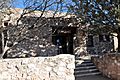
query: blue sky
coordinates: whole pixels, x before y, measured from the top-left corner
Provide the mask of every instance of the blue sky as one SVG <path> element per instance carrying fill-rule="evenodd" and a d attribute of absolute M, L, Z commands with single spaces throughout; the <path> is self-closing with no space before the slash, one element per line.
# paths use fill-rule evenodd
<path fill-rule="evenodd" d="M 16 2 L 13 4 L 15 8 L 25 8 L 24 1 L 26 1 L 26 0 L 15 0 Z M 56 10 L 56 5 L 54 5 L 46 9 L 46 10 L 52 10 L 53 11 Z M 39 5 L 42 2 L 42 0 L 28 0 L 28 2 L 30 2 L 30 5 L 32 1 L 38 1 L 39 3 L 37 5 Z M 64 2 L 71 4 L 72 3 L 72 0 L 64 0 Z M 67 12 L 67 8 L 64 8 L 60 10 L 60 12 Z M 57 0 L 51 0 L 50 2 L 53 2 Z M 64 4 L 62 4 L 63 6 Z M 43 0 L 44 1 L 44 0 Z"/>
<path fill-rule="evenodd" d="M 13 4 L 15 8 L 24 8 L 23 0 L 15 0 L 17 1 Z"/>
<path fill-rule="evenodd" d="M 24 6 L 24 2 L 25 0 L 15 0 L 16 2 L 14 3 L 14 6 L 15 8 L 24 8 L 25 6 Z M 70 3 L 71 5 L 72 1 L 71 0 L 64 0 L 65 2 Z M 31 1 L 31 0 L 28 0 L 28 1 Z M 51 1 L 54 1 L 54 0 L 51 0 Z M 38 0 L 39 2 L 40 0 Z M 57 1 L 55 0 L 55 1 Z M 37 0 L 36 0 L 37 1 Z"/>

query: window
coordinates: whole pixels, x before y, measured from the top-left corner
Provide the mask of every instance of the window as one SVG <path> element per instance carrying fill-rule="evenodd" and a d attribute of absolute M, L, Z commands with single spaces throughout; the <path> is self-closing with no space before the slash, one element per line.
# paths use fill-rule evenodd
<path fill-rule="evenodd" d="M 104 42 L 104 38 L 103 35 L 99 35 L 99 42 Z"/>
<path fill-rule="evenodd" d="M 57 36 L 56 35 L 52 35 L 52 43 L 55 45 L 57 45 Z"/>
<path fill-rule="evenodd" d="M 110 42 L 110 36 L 108 35 L 99 35 L 99 42 Z"/>
<path fill-rule="evenodd" d="M 4 22 L 4 26 L 8 26 L 8 22 Z"/>
<path fill-rule="evenodd" d="M 109 35 L 105 35 L 106 42 L 107 41 L 111 42 L 110 41 L 110 36 Z"/>
<path fill-rule="evenodd" d="M 94 47 L 93 42 L 93 35 L 88 35 L 87 46 L 88 47 Z"/>

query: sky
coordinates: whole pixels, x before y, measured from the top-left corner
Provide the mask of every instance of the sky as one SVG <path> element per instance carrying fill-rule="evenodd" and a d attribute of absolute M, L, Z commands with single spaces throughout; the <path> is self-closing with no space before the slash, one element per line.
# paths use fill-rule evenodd
<path fill-rule="evenodd" d="M 25 8 L 24 3 L 25 0 L 14 0 L 17 2 L 14 3 L 14 7 L 17 8 Z M 72 2 L 71 1 L 73 0 L 63 0 L 66 2 L 71 4 Z M 27 0 L 30 2 L 31 1 L 35 1 L 33 0 Z M 42 0 L 34 0 L 37 1 L 41 1 L 42 3 Z M 53 11 L 55 7 L 53 6 L 52 5 L 53 9 Z M 57 1 L 55 0 L 50 0 L 53 1 Z M 52 10 L 51 7 L 50 10 Z M 63 13 L 65 11 L 64 9 Z"/>
<path fill-rule="evenodd" d="M 23 0 L 14 0 L 17 2 L 13 3 L 13 4 L 15 8 L 24 8 Z"/>
<path fill-rule="evenodd" d="M 14 7 L 17 8 L 25 8 L 24 3 L 24 1 L 27 1 L 25 0 L 14 0 L 17 2 L 14 3 Z M 46 10 L 53 10 L 53 12 L 55 8 L 56 10 L 56 6 L 54 5 L 50 8 Z M 63 0 L 66 2 L 70 4 L 72 4 L 72 1 L 71 3 L 72 0 Z M 42 0 L 27 0 L 29 2 L 36 1 L 42 2 Z M 61 12 L 66 12 L 68 10 L 64 10 Z M 108 14 L 108 11 L 105 11 L 106 14 Z M 51 0 L 51 2 L 53 1 L 57 1 L 55 0 Z M 39 4 L 38 3 L 38 5 L 39 5 Z"/>

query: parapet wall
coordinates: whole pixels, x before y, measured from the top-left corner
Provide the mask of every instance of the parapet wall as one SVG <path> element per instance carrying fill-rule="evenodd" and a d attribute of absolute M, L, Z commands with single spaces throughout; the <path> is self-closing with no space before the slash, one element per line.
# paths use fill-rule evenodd
<path fill-rule="evenodd" d="M 74 76 L 75 60 L 73 55 L 66 54 L 62 54 L 57 56 L 51 57 L 38 57 L 24 58 L 8 59 L 6 59 L 0 60 L 0 80 L 75 80 Z"/>
<path fill-rule="evenodd" d="M 109 77 L 113 80 L 120 80 L 120 54 L 106 54 L 101 57 L 99 58 L 93 58 L 93 61 L 99 70 L 105 75 Z"/>

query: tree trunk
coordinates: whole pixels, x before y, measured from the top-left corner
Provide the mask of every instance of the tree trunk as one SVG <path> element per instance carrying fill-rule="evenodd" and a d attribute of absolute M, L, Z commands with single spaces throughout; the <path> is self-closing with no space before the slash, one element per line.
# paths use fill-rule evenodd
<path fill-rule="evenodd" d="M 8 35 L 7 31 L 3 31 L 2 34 L 2 53 L 1 57 L 2 59 L 4 55 L 9 48 L 8 46 L 7 48 L 7 42 L 8 36 L 6 35 Z"/>
<path fill-rule="evenodd" d="M 1 36 L 2 34 L 2 51 L 4 51 L 4 33 L 2 31 Z"/>

